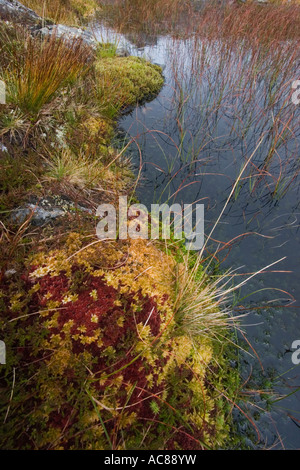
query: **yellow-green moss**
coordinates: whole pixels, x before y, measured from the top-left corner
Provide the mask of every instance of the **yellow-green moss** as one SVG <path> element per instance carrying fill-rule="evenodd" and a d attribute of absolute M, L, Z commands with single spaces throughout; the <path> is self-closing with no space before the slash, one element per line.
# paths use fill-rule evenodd
<path fill-rule="evenodd" d="M 139 102 L 152 97 L 159 92 L 163 84 L 162 69 L 158 66 L 136 57 L 108 57 L 97 60 L 96 69 L 98 76 L 98 83 L 99 95 L 103 103 L 107 103 L 107 107 L 113 107 L 117 111 L 123 108 L 134 105 Z"/>
<path fill-rule="evenodd" d="M 2 334 L 8 338 L 8 362 L 2 383 L 5 392 L 1 404 L 1 414 L 5 415 L 10 392 L 12 367 L 18 367 L 18 380 L 10 407 L 9 418 L 3 427 L 0 441 L 3 448 L 76 449 L 109 449 L 113 441 L 115 449 L 200 449 L 221 447 L 228 438 L 229 429 L 225 397 L 232 398 L 237 382 L 229 372 L 221 350 L 209 338 L 201 337 L 192 339 L 184 334 L 177 335 L 173 308 L 174 290 L 173 270 L 175 261 L 145 240 L 132 240 L 122 244 L 117 242 L 101 243 L 83 249 L 81 237 L 75 233 L 70 235 L 63 250 L 55 250 L 33 256 L 27 263 L 28 274 L 23 276 L 24 286 L 16 292 L 12 282 L 1 297 L 2 310 L 7 312 L 2 319 Z M 24 415 L 27 423 L 26 434 L 19 438 Z M 146 427 L 150 427 L 146 436 L 140 431 Z"/>

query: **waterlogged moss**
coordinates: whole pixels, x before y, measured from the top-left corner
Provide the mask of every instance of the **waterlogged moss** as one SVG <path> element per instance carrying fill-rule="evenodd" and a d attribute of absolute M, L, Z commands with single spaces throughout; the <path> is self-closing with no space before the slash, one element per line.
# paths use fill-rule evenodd
<path fill-rule="evenodd" d="M 98 73 L 98 86 L 103 97 L 110 101 L 118 110 L 135 104 L 151 98 L 159 92 L 164 82 L 161 67 L 150 63 L 142 59 L 134 57 L 108 57 L 99 60 L 96 65 L 96 69 Z"/>

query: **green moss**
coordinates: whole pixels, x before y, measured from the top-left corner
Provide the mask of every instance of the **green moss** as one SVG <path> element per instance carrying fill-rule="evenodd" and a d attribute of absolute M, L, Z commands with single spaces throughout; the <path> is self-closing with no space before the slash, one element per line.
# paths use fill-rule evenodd
<path fill-rule="evenodd" d="M 164 82 L 161 67 L 152 64 L 142 59 L 134 57 L 128 57 L 124 58 L 119 57 L 99 59 L 96 65 L 96 70 L 98 74 L 98 79 L 99 97 L 103 103 L 107 103 L 107 111 L 115 110 L 115 114 L 120 110 L 151 98 L 159 92 Z"/>
<path fill-rule="evenodd" d="M 112 43 L 99 43 L 96 51 L 98 58 L 111 58 L 116 56 L 117 47 L 116 44 Z"/>

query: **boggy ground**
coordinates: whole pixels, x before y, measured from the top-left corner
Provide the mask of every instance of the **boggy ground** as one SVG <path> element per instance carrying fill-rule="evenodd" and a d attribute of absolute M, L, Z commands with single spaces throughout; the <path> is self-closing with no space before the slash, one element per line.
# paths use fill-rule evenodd
<path fill-rule="evenodd" d="M 1 78 L 6 84 L 6 103 L 0 108 L 1 142 L 1 239 L 0 334 L 7 347 L 7 364 L 1 365 L 0 378 L 1 449 L 199 449 L 224 448 L 230 446 L 231 412 L 236 402 L 239 385 L 238 371 L 229 366 L 231 351 L 227 340 L 226 319 L 214 297 L 214 286 L 192 257 L 187 258 L 181 245 L 143 240 L 97 240 L 95 232 L 95 209 L 100 202 L 115 202 L 120 194 L 132 195 L 135 182 L 125 152 L 116 150 L 112 144 L 117 116 L 123 110 L 156 94 L 164 83 L 161 68 L 132 57 L 116 57 L 113 45 L 100 45 L 95 52 L 78 40 L 32 38 L 24 27 L 2 22 L 0 38 L 1 50 Z M 199 310 L 204 312 L 200 326 L 185 322 L 185 313 L 196 317 Z M 71 0 L 67 6 L 78 19 L 78 10 L 73 10 Z M 42 210 L 50 212 L 50 216 L 38 217 Z"/>

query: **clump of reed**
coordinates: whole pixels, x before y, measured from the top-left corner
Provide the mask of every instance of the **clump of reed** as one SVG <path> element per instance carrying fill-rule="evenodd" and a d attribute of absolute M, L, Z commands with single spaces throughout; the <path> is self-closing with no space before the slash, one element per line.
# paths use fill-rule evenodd
<path fill-rule="evenodd" d="M 74 155 L 70 150 L 66 149 L 58 153 L 52 155 L 46 159 L 46 164 L 47 168 L 45 175 L 46 180 L 62 182 L 76 187 L 85 188 L 92 187 L 100 181 L 103 177 L 103 169 L 100 160 L 93 160 L 83 154 Z"/>
<path fill-rule="evenodd" d="M 225 1 L 197 2 L 189 0 L 184 1 L 156 0 L 136 0 L 132 1 L 126 0 L 106 0 L 101 2 L 102 9 L 101 13 L 113 27 L 117 27 L 121 31 L 139 34 L 143 32 L 147 34 L 156 35 L 166 31 L 175 36 L 183 37 L 195 33 L 202 37 L 216 38 L 222 36 L 236 38 L 258 39 L 269 42 L 274 41 L 299 38 L 300 24 L 300 3 L 284 3 L 280 2 L 275 4 L 261 5 L 254 2 L 247 2 L 243 4 L 237 1 L 231 2 Z"/>
<path fill-rule="evenodd" d="M 154 34 L 161 30 L 165 31 L 170 29 L 171 25 L 175 26 L 181 19 L 185 12 L 190 11 L 191 3 L 189 0 L 147 0 L 143 1 L 139 0 L 105 0 L 101 2 L 101 10 L 100 15 L 108 20 L 113 27 L 117 27 L 120 31 L 127 32 L 146 32 L 149 34 Z"/>
<path fill-rule="evenodd" d="M 218 335 L 225 335 L 228 328 L 234 326 L 237 319 L 230 316 L 229 311 L 226 307 L 226 299 L 229 305 L 229 298 L 227 300 L 225 286 L 229 281 L 226 275 L 218 277 L 216 280 L 212 280 L 208 275 L 203 272 L 199 278 L 199 271 L 200 265 L 197 261 L 192 269 L 190 266 L 188 254 L 179 269 L 179 266 L 176 273 L 176 280 L 177 292 L 175 305 L 176 319 L 179 329 L 191 336 L 196 336 L 218 337 Z"/>
<path fill-rule="evenodd" d="M 54 35 L 40 42 L 30 37 L 27 38 L 24 54 L 20 59 L 19 66 L 6 71 L 9 96 L 9 99 L 23 111 L 29 113 L 36 114 L 47 104 L 53 99 L 57 92 L 65 86 L 73 82 L 86 68 L 91 52 L 83 45 L 81 40 L 75 39 L 69 41 Z"/>

